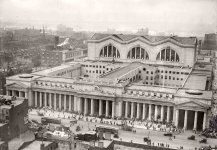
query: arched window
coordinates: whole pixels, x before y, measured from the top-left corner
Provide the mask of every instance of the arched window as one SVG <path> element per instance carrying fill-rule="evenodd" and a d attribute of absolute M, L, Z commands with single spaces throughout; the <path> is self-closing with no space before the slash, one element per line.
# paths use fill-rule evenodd
<path fill-rule="evenodd" d="M 106 46 L 101 49 L 100 53 L 100 57 L 109 57 L 120 58 L 120 54 L 117 48 L 113 46 L 110 44 Z"/>
<path fill-rule="evenodd" d="M 148 54 L 144 49 L 139 46 L 132 48 L 128 53 L 127 58 L 132 59 L 144 59 L 148 60 L 149 59 L 149 55 Z"/>
<path fill-rule="evenodd" d="M 179 62 L 180 60 L 179 55 L 175 52 L 177 51 L 175 51 L 169 47 L 168 47 L 164 49 L 159 52 L 156 59 L 162 61 L 172 61 Z"/>

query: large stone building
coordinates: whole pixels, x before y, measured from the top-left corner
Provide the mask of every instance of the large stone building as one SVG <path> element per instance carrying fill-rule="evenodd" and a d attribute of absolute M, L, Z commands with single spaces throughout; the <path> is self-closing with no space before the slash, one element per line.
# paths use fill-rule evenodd
<path fill-rule="evenodd" d="M 120 34 L 95 34 L 88 42 L 88 58 L 83 61 L 76 61 L 53 68 L 29 74 L 17 75 L 8 77 L 6 86 L 8 95 L 28 98 L 30 107 L 50 107 L 56 110 L 64 110 L 87 115 L 93 115 L 107 117 L 132 118 L 144 120 L 154 120 L 170 122 L 171 121 L 180 128 L 202 130 L 208 125 L 208 121 L 212 99 L 212 92 L 210 91 L 212 80 L 212 66 L 201 65 L 196 62 L 197 40 L 195 37 L 183 37 L 171 36 L 173 37 L 157 36 L 125 35 Z"/>

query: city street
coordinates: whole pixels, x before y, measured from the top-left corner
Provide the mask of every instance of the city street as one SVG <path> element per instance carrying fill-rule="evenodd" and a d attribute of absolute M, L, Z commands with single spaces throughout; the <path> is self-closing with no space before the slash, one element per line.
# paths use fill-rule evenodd
<path fill-rule="evenodd" d="M 150 135 L 149 136 L 152 141 L 152 145 L 154 141 L 154 146 L 158 146 L 158 142 L 159 143 L 169 144 L 170 148 L 180 148 L 180 146 L 183 146 L 184 149 L 190 149 L 194 150 L 196 146 L 198 148 L 202 146 L 207 146 L 211 145 L 213 148 L 217 142 L 217 139 L 208 139 L 208 143 L 206 144 L 200 144 L 199 142 L 203 137 L 198 136 L 200 135 L 196 135 L 191 131 L 187 131 L 184 133 L 179 134 L 175 134 L 175 140 L 173 136 L 172 140 L 167 136 L 162 135 L 166 132 L 154 131 L 150 130 L 140 129 L 135 128 L 136 132 L 127 131 L 119 130 L 119 139 L 115 139 L 115 140 L 119 140 L 131 142 L 131 140 L 135 143 L 146 144 L 143 140 L 144 137 L 147 137 L 149 132 L 150 132 Z M 78 132 L 84 132 L 86 131 L 95 129 L 95 126 L 100 124 L 103 125 L 100 123 L 91 122 L 81 121 L 79 120 L 76 125 L 75 125 L 70 128 L 75 134 L 75 129 L 78 124 L 81 128 L 81 131 Z M 39 123 L 41 120 L 41 116 L 36 115 L 34 114 L 30 114 L 29 117 L 30 120 L 37 120 Z M 187 138 L 192 135 L 195 135 L 196 139 L 194 140 L 188 140 Z M 106 124 L 106 126 L 113 126 L 115 125 L 110 125 Z"/>

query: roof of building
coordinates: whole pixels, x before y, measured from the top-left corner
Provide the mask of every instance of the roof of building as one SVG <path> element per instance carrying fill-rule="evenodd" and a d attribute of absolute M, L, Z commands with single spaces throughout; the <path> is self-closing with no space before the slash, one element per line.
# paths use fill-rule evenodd
<path fill-rule="evenodd" d="M 100 147 L 100 143 L 103 143 L 103 148 L 107 148 L 113 141 L 109 140 L 100 140 L 98 141 L 90 142 L 82 141 L 81 143 L 92 146 L 93 147 Z M 95 145 L 90 144 L 92 143 Z"/>
<path fill-rule="evenodd" d="M 0 105 L 0 109 L 9 109 L 13 106 L 11 105 L 15 106 L 19 105 L 23 103 L 24 98 L 16 98 L 16 100 L 14 100 L 13 101 L 12 98 L 12 96 L 10 96 L 4 95 L 3 98 L 6 98 L 4 99 L 8 100 L 12 100 L 12 101 L 11 102 L 11 104 L 6 104 L 8 105 L 4 104 Z M 0 101 L 2 100 L 1 98 Z"/>
<path fill-rule="evenodd" d="M 203 99 L 203 100 L 207 99 L 211 100 L 212 98 L 212 91 L 208 91 L 198 90 L 197 91 L 202 94 L 200 94 L 196 95 L 198 94 L 190 94 L 185 91 L 189 91 L 184 89 L 179 89 L 176 94 L 176 96 L 181 97 L 193 98 L 198 99 Z"/>
<path fill-rule="evenodd" d="M 34 75 L 38 75 L 45 76 L 50 74 L 50 73 L 64 69 L 66 69 L 72 67 L 73 64 L 71 63 L 70 65 L 64 64 L 62 64 L 62 65 L 47 69 L 32 73 Z"/>
<path fill-rule="evenodd" d="M 25 147 L 21 149 L 23 150 L 41 150 L 40 147 L 42 143 L 42 141 L 35 141 L 37 140 L 34 141 L 30 143 L 28 143 L 30 144 Z M 43 141 L 43 143 L 45 147 L 52 143 L 53 142 L 47 141 Z"/>
<path fill-rule="evenodd" d="M 133 70 L 134 69 L 139 68 L 137 67 L 141 66 L 141 63 L 132 63 L 128 65 L 112 72 L 107 74 L 103 76 L 103 78 L 107 78 L 112 79 L 118 78 L 127 73 Z"/>
<path fill-rule="evenodd" d="M 207 78 L 206 76 L 191 75 L 190 75 L 186 82 L 184 86 L 184 88 L 190 89 L 205 90 Z"/>
<path fill-rule="evenodd" d="M 107 34 L 97 33 L 92 36 L 91 40 L 100 40 L 110 36 L 112 36 L 122 41 L 127 41 L 132 40 L 139 37 L 143 38 L 151 42 L 152 43 L 154 43 L 162 41 L 168 39 L 172 39 L 182 44 L 187 45 L 195 45 L 196 37 L 186 37 L 170 36 L 158 36 L 144 35 L 128 34 Z"/>
<path fill-rule="evenodd" d="M 41 76 L 30 74 L 17 74 L 19 75 L 15 75 L 13 76 L 7 77 L 7 81 L 9 79 L 21 81 L 22 82 L 23 85 L 24 83 L 22 81 L 27 82 L 34 80 L 39 77 Z"/>
<path fill-rule="evenodd" d="M 176 89 L 178 88 L 166 87 L 158 86 L 148 85 L 144 85 L 130 84 L 130 86 L 125 89 L 130 90 L 137 90 L 146 91 L 150 91 L 164 93 L 176 93 Z"/>

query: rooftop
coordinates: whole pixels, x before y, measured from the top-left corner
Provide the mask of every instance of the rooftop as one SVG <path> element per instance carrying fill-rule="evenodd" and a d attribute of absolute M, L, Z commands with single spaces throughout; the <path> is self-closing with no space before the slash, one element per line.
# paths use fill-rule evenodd
<path fill-rule="evenodd" d="M 8 96 L 4 95 L 5 96 L 1 95 L 3 96 L 0 95 L 0 109 L 5 109 L 3 108 L 8 109 L 9 109 L 13 106 L 11 105 L 15 106 L 19 105 L 23 103 L 24 98 L 18 98 L 14 99 L 12 96 Z"/>
<path fill-rule="evenodd" d="M 123 75 L 133 70 L 134 69 L 138 68 L 138 67 L 142 65 L 139 63 L 132 63 L 127 66 L 121 68 L 115 71 L 110 73 L 103 76 L 103 78 L 108 78 L 113 79 L 118 78 Z"/>
<path fill-rule="evenodd" d="M 92 142 L 90 142 L 82 141 L 83 144 L 85 144 L 89 145 L 93 147 L 100 147 L 100 143 L 103 143 L 103 148 L 107 148 L 113 141 L 109 140 L 101 140 L 97 141 L 93 141 L 95 142 L 90 143 Z M 92 144 L 93 143 L 94 144 L 93 146 Z"/>
<path fill-rule="evenodd" d="M 42 141 L 35 141 L 37 140 L 34 141 L 28 145 L 24 148 L 21 150 L 41 150 L 40 147 L 42 143 Z M 43 141 L 43 143 L 45 147 L 52 143 L 53 142 L 47 141 Z"/>
<path fill-rule="evenodd" d="M 205 90 L 207 78 L 206 76 L 191 75 L 190 75 L 186 82 L 184 86 L 184 88 L 190 89 Z"/>
<path fill-rule="evenodd" d="M 195 94 L 190 94 L 186 92 L 188 90 L 180 89 L 179 89 L 176 94 L 176 96 L 191 98 L 200 99 L 206 100 L 204 99 L 211 100 L 212 98 L 212 91 L 208 91 L 198 90 L 196 90 L 202 94 L 197 95 Z"/>
<path fill-rule="evenodd" d="M 105 34 L 97 33 L 92 36 L 91 40 L 100 40 L 108 37 L 111 36 L 118 39 L 122 41 L 129 41 L 139 37 L 142 38 L 143 38 L 148 41 L 152 43 L 155 43 L 163 41 L 167 39 L 172 39 L 182 44 L 187 45 L 195 45 L 196 39 L 196 37 L 185 37 L 169 36 L 157 36 L 143 35 L 127 34 Z"/>

